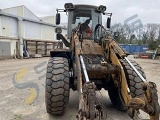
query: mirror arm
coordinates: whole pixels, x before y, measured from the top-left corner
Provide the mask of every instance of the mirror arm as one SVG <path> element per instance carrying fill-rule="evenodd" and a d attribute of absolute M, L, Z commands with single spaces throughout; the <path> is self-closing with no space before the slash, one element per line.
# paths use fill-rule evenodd
<path fill-rule="evenodd" d="M 104 12 L 103 15 L 106 15 L 110 17 L 112 16 L 112 13 L 108 13 Z"/>
<path fill-rule="evenodd" d="M 62 12 L 66 12 L 66 10 L 64 9 L 56 9 L 57 13 Z"/>

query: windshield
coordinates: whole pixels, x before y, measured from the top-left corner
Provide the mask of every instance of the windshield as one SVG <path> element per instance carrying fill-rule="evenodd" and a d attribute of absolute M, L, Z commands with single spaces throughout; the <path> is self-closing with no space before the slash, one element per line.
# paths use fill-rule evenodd
<path fill-rule="evenodd" d="M 81 31 L 84 39 L 93 39 L 94 37 L 94 31 L 95 27 L 98 23 L 101 24 L 101 14 L 100 14 L 96 12 L 95 11 L 95 10 L 91 8 L 89 9 L 90 8 L 86 9 L 80 8 L 81 9 L 77 9 L 73 11 L 69 12 L 69 16 L 68 31 L 68 36 L 70 39 L 71 35 L 71 31 L 75 30 L 77 29 L 79 24 L 81 24 Z"/>
<path fill-rule="evenodd" d="M 92 27 L 92 22 L 91 15 L 91 11 L 87 10 L 82 10 L 84 11 L 75 11 L 73 17 L 72 25 L 72 29 L 74 29 L 79 23 L 83 24 L 81 23 L 85 23 L 85 21 L 90 19 L 88 26 Z"/>
<path fill-rule="evenodd" d="M 91 37 L 93 32 L 92 23 L 92 19 L 91 10 L 80 10 L 82 11 L 76 10 L 74 13 L 73 17 L 72 26 L 72 30 L 77 29 L 79 23 L 80 25 L 81 23 L 81 29 L 82 27 L 81 31 L 82 29 L 83 38 L 87 38 Z"/>
<path fill-rule="evenodd" d="M 89 19 L 91 18 L 89 17 L 77 17 L 76 16 L 75 21 L 72 25 L 72 29 L 73 29 L 78 26 L 79 23 L 83 24 L 83 22 L 84 24 L 86 20 L 91 20 L 90 21 L 89 23 L 88 26 L 92 28 L 92 20 Z"/>

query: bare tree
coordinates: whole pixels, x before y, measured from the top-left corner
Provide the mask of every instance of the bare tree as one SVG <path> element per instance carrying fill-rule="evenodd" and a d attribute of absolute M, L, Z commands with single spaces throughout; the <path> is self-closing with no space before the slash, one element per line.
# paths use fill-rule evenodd
<path fill-rule="evenodd" d="M 142 38 L 142 42 L 143 44 L 147 44 L 148 39 L 148 35 L 147 32 L 143 32 Z"/>
<path fill-rule="evenodd" d="M 117 34 L 117 36 L 115 38 L 118 43 L 122 43 L 125 44 L 126 42 L 126 31 L 125 26 L 119 23 L 120 24 L 117 24 L 113 25 L 111 29 L 113 31 L 111 32 L 116 32 Z"/>
<path fill-rule="evenodd" d="M 147 28 L 148 38 L 149 42 L 151 42 L 155 40 L 156 39 L 157 25 L 158 24 L 147 24 Z"/>
<path fill-rule="evenodd" d="M 133 29 L 132 31 L 133 26 L 128 24 L 125 24 L 125 30 L 127 38 L 129 42 L 129 44 L 131 44 L 133 39 L 136 37 L 133 35 Z"/>
<path fill-rule="evenodd" d="M 148 40 L 148 47 L 153 50 L 154 49 L 156 49 L 158 45 L 156 40 L 157 32 L 157 27 L 158 29 L 157 24 L 147 24 L 147 28 Z"/>
<path fill-rule="evenodd" d="M 157 41 L 160 46 L 160 24 L 158 24 L 158 36 Z"/>
<path fill-rule="evenodd" d="M 133 40 L 137 40 L 136 43 L 139 44 L 147 44 L 150 49 L 155 49 L 158 45 L 159 43 L 160 45 L 160 23 L 159 25 L 157 24 L 153 24 L 155 23 L 148 24 L 144 26 L 143 27 L 143 28 L 136 30 L 138 31 L 133 31 L 133 28 L 135 28 L 135 26 L 127 24 L 123 25 L 119 23 L 120 24 L 115 24 L 113 27 L 112 31 L 120 33 L 119 34 L 116 39 L 119 43 L 128 44 L 128 43 L 132 44 L 133 42 Z"/>

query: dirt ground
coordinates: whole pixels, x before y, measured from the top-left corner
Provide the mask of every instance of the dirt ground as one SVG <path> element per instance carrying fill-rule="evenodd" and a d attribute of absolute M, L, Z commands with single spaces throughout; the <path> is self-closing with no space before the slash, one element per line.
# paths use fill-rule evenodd
<path fill-rule="evenodd" d="M 53 116 L 46 113 L 45 104 L 44 86 L 45 82 L 45 73 L 47 62 L 49 58 L 38 58 L 36 59 L 25 59 L 21 60 L 17 59 L 3 60 L 0 61 L 0 120 L 75 120 L 75 116 L 78 110 L 78 99 L 77 92 L 71 90 L 69 106 L 68 107 L 68 111 L 62 116 Z M 160 89 L 160 76 L 159 78 L 160 70 L 160 60 L 142 59 L 134 59 L 133 56 L 128 57 L 134 60 L 139 63 L 144 70 L 146 74 L 148 82 L 149 81 L 154 81 L 157 85 L 159 91 Z M 103 96 L 100 95 L 100 93 L 97 93 L 99 98 L 102 100 L 107 109 L 108 119 L 109 120 L 130 120 L 130 119 L 127 114 L 127 113 L 116 110 L 112 105 L 109 98 L 108 99 L 108 95 L 107 91 L 102 90 L 101 92 Z M 146 114 L 142 113 L 141 112 L 141 116 L 142 118 L 146 118 Z M 159 96 L 160 98 L 160 92 L 159 94 L 158 92 Z M 36 89 L 31 89 L 34 88 Z"/>

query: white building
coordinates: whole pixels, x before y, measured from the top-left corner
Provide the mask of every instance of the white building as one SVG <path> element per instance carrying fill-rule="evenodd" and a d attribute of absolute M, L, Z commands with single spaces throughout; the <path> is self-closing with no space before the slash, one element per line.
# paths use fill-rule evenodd
<path fill-rule="evenodd" d="M 31 55 L 32 54 L 37 54 L 48 55 L 50 50 L 52 50 L 57 43 L 55 31 L 55 27 L 57 27 L 54 23 L 54 18 L 53 16 L 41 18 L 39 18 L 35 15 L 28 9 L 24 6 L 17 6 L 19 7 L 15 7 L 4 9 L 0 12 L 0 57 L 13 57 L 18 56 L 23 59 L 24 52 L 28 51 L 27 52 Z M 62 27 L 62 34 L 66 34 L 68 30 L 64 27 Z"/>
<path fill-rule="evenodd" d="M 47 16 L 45 17 L 40 17 L 40 18 L 43 22 L 51 24 L 55 24 L 55 16 Z"/>
<path fill-rule="evenodd" d="M 23 5 L 22 6 L 18 6 L 4 9 L 2 9 L 2 12 L 13 15 L 26 18 L 38 21 L 40 21 L 40 18 L 39 18 L 34 14 L 27 8 Z"/>

